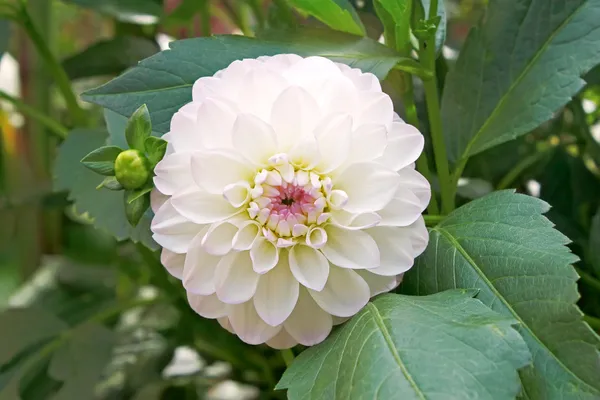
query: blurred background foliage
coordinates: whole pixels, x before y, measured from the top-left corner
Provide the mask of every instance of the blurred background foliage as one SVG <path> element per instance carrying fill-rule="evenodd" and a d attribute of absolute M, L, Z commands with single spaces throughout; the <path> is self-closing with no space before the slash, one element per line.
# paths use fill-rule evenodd
<path fill-rule="evenodd" d="M 140 245 L 117 241 L 109 233 L 93 228 L 88 215 L 77 212 L 64 191 L 54 190 L 52 173 L 60 136 L 37 118 L 29 118 L 28 106 L 60 122 L 62 126 L 73 127 L 73 119 L 27 33 L 16 25 L 0 19 L 0 310 L 10 305 L 28 307 L 0 313 L 0 400 L 22 393 L 24 399 L 46 399 L 53 393 L 56 399 L 168 399 L 280 397 L 284 394 L 269 392 L 286 365 L 277 353 L 267 348 L 247 346 L 231 335 L 223 335 L 216 321 L 200 319 L 187 305 L 182 291 L 158 263 L 154 253 Z M 298 24 L 321 24 L 290 9 L 285 0 L 29 0 L 28 8 L 34 23 L 72 82 L 76 93 L 95 87 L 167 46 L 170 40 L 229 33 L 250 35 L 270 29 Z M 463 203 L 498 189 L 515 187 L 520 191 L 543 199 L 553 206 L 548 216 L 573 242 L 571 248 L 579 257 L 581 306 L 591 327 L 600 330 L 600 143 L 600 68 L 586 75 L 587 86 L 550 121 L 526 135 L 471 158 L 459 186 L 459 197 Z M 446 43 L 436 65 L 441 89 L 447 71 L 451 69 L 470 27 L 484 14 L 486 0 L 446 0 L 447 24 Z M 355 5 L 370 37 L 379 39 L 383 30 L 370 0 L 355 0 Z M 89 127 L 104 127 L 103 110 L 81 102 L 89 113 Z M 385 88 L 398 103 L 401 96 L 387 83 Z M 17 108 L 1 94 L 20 99 Z M 170 306 L 161 302 L 159 296 L 170 296 Z M 422 101 L 422 89 L 417 83 L 415 94 Z M 73 362 L 64 352 L 78 354 Z M 427 118 L 421 118 L 421 124 L 427 132 Z"/>

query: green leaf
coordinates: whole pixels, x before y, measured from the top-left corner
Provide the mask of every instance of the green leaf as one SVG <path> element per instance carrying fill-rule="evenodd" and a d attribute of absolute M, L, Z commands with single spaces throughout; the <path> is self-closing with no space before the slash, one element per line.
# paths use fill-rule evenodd
<path fill-rule="evenodd" d="M 136 16 L 141 16 L 139 15 L 157 17 L 162 14 L 162 2 L 157 0 L 63 0 L 80 6 L 93 9 L 105 14 L 115 17 L 121 21 L 130 22 L 136 22 Z"/>
<path fill-rule="evenodd" d="M 125 135 L 129 148 L 145 152 L 145 140 L 151 135 L 152 127 L 150 117 L 147 106 L 144 104 L 137 109 L 129 119 L 125 129 Z"/>
<path fill-rule="evenodd" d="M 10 42 L 10 25 L 8 20 L 6 20 L 0 19 L 0 59 L 2 59 L 3 55 L 7 50 Z"/>
<path fill-rule="evenodd" d="M 69 199 L 73 201 L 77 212 L 82 213 L 88 213 L 97 228 L 107 231 L 120 240 L 130 239 L 135 242 L 140 242 L 152 249 L 157 249 L 158 245 L 152 239 L 150 230 L 151 212 L 146 213 L 138 225 L 133 229 L 127 222 L 123 202 L 123 193 L 107 190 L 96 190 L 97 186 L 102 182 L 102 177 L 89 170 L 78 162 L 82 156 L 91 150 L 103 145 L 107 138 L 106 132 L 95 130 L 73 130 L 62 144 L 59 150 L 55 166 L 55 189 L 69 191 Z"/>
<path fill-rule="evenodd" d="M 477 291 L 453 290 L 429 296 L 417 297 L 389 294 L 377 298 L 321 344 L 302 352 L 284 374 L 276 388 L 288 388 L 289 399 L 409 399 L 456 399 L 477 398 L 514 399 L 520 388 L 517 369 L 529 364 L 530 355 L 522 338 L 511 326 L 517 321 L 492 311 L 472 297 Z"/>
<path fill-rule="evenodd" d="M 153 169 L 163 158 L 167 148 L 167 143 L 165 140 L 151 136 L 145 140 L 145 148 L 148 158 Z"/>
<path fill-rule="evenodd" d="M 364 71 L 373 73 L 383 80 L 391 68 L 403 59 L 394 51 L 368 38 L 361 38 L 343 33 L 321 29 L 302 29 L 289 32 L 272 32 L 259 39 L 237 36 L 216 36 L 208 38 L 195 38 L 171 43 L 171 49 L 160 53 L 143 61 L 136 67 L 101 87 L 86 92 L 83 96 L 85 100 L 101 105 L 123 116 L 130 116 L 141 104 L 147 104 L 152 120 L 153 130 L 163 133 L 168 131 L 171 118 L 176 111 L 192 99 L 192 86 L 197 79 L 204 76 L 211 76 L 236 60 L 283 53 L 294 53 L 302 56 L 317 55 L 325 56 L 335 61 L 345 63 Z"/>
<path fill-rule="evenodd" d="M 107 176 L 96 188 L 96 189 L 107 188 L 105 189 L 117 191 L 123 189 L 123 187 L 118 181 L 115 176 Z"/>
<path fill-rule="evenodd" d="M 57 380 L 63 381 L 63 385 L 57 393 L 53 396 L 53 400 L 68 400 L 93 398 L 95 386 L 112 356 L 112 349 L 115 343 L 115 333 L 101 325 L 89 323 L 77 328 L 73 332 L 66 343 L 54 353 L 49 366 L 48 372 L 51 377 Z"/>
<path fill-rule="evenodd" d="M 81 159 L 82 164 L 89 169 L 101 175 L 110 176 L 115 174 L 114 165 L 116 159 L 123 150 L 121 148 L 114 146 L 104 146 L 94 150 Z"/>
<path fill-rule="evenodd" d="M 146 187 L 135 190 L 128 190 L 126 193 L 126 203 L 130 204 L 146 194 L 151 192 L 153 188 L 151 184 L 147 186 Z"/>
<path fill-rule="evenodd" d="M 450 160 L 463 162 L 470 156 L 524 134 L 551 118 L 554 112 L 564 105 L 583 87 L 584 83 L 580 76 L 600 62 L 600 52 L 595 51 L 600 44 L 600 31 L 597 27 L 597 22 L 600 18 L 600 3 L 592 0 L 558 0 L 536 1 L 512 0 L 492 0 L 481 27 L 472 29 L 454 68 L 447 76 L 442 103 L 442 119 Z"/>
<path fill-rule="evenodd" d="M 494 310 L 519 321 L 517 328 L 525 340 L 533 356 L 533 366 L 523 369 L 520 373 L 526 397 L 530 399 L 591 399 L 600 397 L 600 358 L 597 351 L 600 340 L 582 320 L 581 313 L 574 303 L 579 299 L 576 282 L 578 276 L 570 264 L 578 260 L 565 245 L 570 241 L 553 227 L 551 222 L 542 215 L 550 207 L 541 200 L 509 191 L 499 191 L 474 201 L 454 211 L 430 231 L 430 241 L 425 253 L 419 257 L 416 266 L 406 275 L 402 287 L 405 293 L 425 295 L 452 288 L 471 288 L 480 290 L 477 298 Z"/>
<path fill-rule="evenodd" d="M 600 207 L 598 209 L 594 217 L 593 217 L 590 229 L 589 246 L 588 253 L 590 258 L 589 262 L 596 275 L 596 276 L 600 276 L 600 251 L 597 249 L 600 249 Z"/>
<path fill-rule="evenodd" d="M 146 211 L 150 206 L 150 201 L 149 196 L 144 193 L 140 195 L 140 193 L 145 189 L 142 189 L 138 191 L 128 191 L 124 197 L 125 213 L 128 221 L 133 227 L 137 226 Z"/>
<path fill-rule="evenodd" d="M 119 36 L 112 39 L 97 42 L 79 53 L 68 58 L 63 61 L 63 66 L 71 80 L 96 76 L 106 76 L 117 75 L 121 73 L 125 70 L 136 65 L 139 61 L 156 53 L 160 50 L 157 44 L 149 39 L 130 36 Z"/>
<path fill-rule="evenodd" d="M 403 49 L 407 54 L 410 49 L 410 27 L 412 7 L 412 0 L 375 0 L 374 5 L 377 13 L 384 26 L 385 31 L 386 45 L 398 49 Z"/>
<path fill-rule="evenodd" d="M 348 0 L 289 0 L 290 5 L 303 13 L 313 16 L 325 24 L 334 29 L 340 31 L 362 36 L 366 35 L 365 28 L 355 10 Z"/>

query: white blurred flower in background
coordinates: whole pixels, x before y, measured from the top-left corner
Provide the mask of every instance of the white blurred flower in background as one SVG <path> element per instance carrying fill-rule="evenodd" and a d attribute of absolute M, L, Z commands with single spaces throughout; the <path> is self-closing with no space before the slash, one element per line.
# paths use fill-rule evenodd
<path fill-rule="evenodd" d="M 163 136 L 169 144 L 166 157 L 157 165 L 152 205 L 155 215 L 152 225 L 155 240 L 163 247 L 162 262 L 172 275 L 182 280 L 192 309 L 205 318 L 217 318 L 221 325 L 249 344 L 265 343 L 276 348 L 287 348 L 299 343 L 309 346 L 323 341 L 334 326 L 360 311 L 372 296 L 394 289 L 428 243 L 428 234 L 421 214 L 432 196 L 428 183 L 413 167 L 423 148 L 423 135 L 394 114 L 392 102 L 374 75 L 319 57 L 303 58 L 293 54 L 238 61 L 211 77 L 200 78 L 193 87 L 193 101 L 181 108 L 172 119 L 170 132 Z"/>

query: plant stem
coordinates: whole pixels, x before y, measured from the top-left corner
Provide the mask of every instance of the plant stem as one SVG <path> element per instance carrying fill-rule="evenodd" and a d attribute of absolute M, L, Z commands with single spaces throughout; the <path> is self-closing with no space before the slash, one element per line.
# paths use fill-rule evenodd
<path fill-rule="evenodd" d="M 538 162 L 542 159 L 546 152 L 547 151 L 541 151 L 533 154 L 523 159 L 514 166 L 500 181 L 497 186 L 497 190 L 502 190 L 507 188 L 526 170 Z"/>
<path fill-rule="evenodd" d="M 47 128 L 57 137 L 64 140 L 68 134 L 69 130 L 57 121 L 51 118 L 32 107 L 0 90 L 0 98 L 4 99 L 15 106 L 22 114 L 35 120 Z"/>
<path fill-rule="evenodd" d="M 37 29 L 28 12 L 25 4 L 22 4 L 18 18 L 19 21 L 33 43 L 41 57 L 45 62 L 47 67 L 65 100 L 67 107 L 75 125 L 84 126 L 86 123 L 86 115 L 84 110 L 79 106 L 76 96 L 73 91 L 70 81 L 65 71 L 52 53 L 50 49 L 47 45 L 43 37 Z"/>
<path fill-rule="evenodd" d="M 454 208 L 454 192 L 450 175 L 445 143 L 442 131 L 438 90 L 436 82 L 435 63 L 435 35 L 430 35 L 433 36 L 420 44 L 420 56 L 425 68 L 431 72 L 433 78 L 428 80 L 423 81 L 425 92 L 427 106 L 427 110 L 430 124 L 430 131 L 433 147 L 434 155 L 440 186 L 442 205 L 441 209 L 444 214 L 451 212 Z"/>
<path fill-rule="evenodd" d="M 435 226 L 445 218 L 445 216 L 439 215 L 423 215 L 424 220 L 426 225 L 429 226 Z"/>
<path fill-rule="evenodd" d="M 600 318 L 592 317 L 594 316 L 584 315 L 583 317 L 584 321 L 588 323 L 594 330 L 599 331 L 600 331 Z"/>
<path fill-rule="evenodd" d="M 600 292 L 600 280 L 597 279 L 588 273 L 584 271 L 579 268 L 575 267 L 576 272 L 577 272 L 581 279 L 581 282 L 584 283 L 591 288 L 592 288 Z"/>
<path fill-rule="evenodd" d="M 295 357 L 294 354 L 291 349 L 284 349 L 280 351 L 280 353 L 285 363 L 286 367 L 289 367 L 292 363 L 293 362 Z"/>
<path fill-rule="evenodd" d="M 211 36 L 212 32 L 211 19 L 211 10 L 209 2 L 211 0 L 202 0 L 200 12 L 201 18 L 201 30 L 202 36 L 207 37 Z"/>

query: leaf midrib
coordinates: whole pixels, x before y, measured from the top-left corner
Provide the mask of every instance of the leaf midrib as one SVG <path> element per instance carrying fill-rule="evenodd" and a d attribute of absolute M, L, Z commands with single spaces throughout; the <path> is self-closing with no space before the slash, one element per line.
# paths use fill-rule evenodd
<path fill-rule="evenodd" d="M 521 327 L 526 330 L 535 341 L 550 354 L 560 367 L 578 381 L 589 389 L 594 393 L 598 393 L 598 390 L 583 380 L 569 369 L 564 364 L 537 336 L 499 292 L 488 278 L 478 266 L 476 262 L 472 259 L 468 253 L 451 233 L 438 225 L 430 230 L 437 232 L 450 242 L 453 247 L 458 250 L 465 260 L 469 263 L 492 292 L 496 298 L 500 300 L 518 322 Z"/>
<path fill-rule="evenodd" d="M 491 121 L 496 118 L 496 114 L 501 111 L 506 103 L 507 99 L 512 92 L 521 82 L 555 38 L 563 29 L 580 11 L 583 7 L 587 5 L 587 1 L 583 1 L 572 13 L 569 17 L 564 20 L 548 38 L 535 54 L 517 79 L 513 81 L 498 103 L 498 104 L 484 123 L 470 140 L 462 153 L 460 158 L 456 164 L 460 164 L 470 157 L 470 151 L 473 146 L 478 140 L 482 132 L 486 130 Z M 480 100 L 477 104 L 477 110 L 480 106 Z M 485 51 L 487 55 L 487 48 Z"/>
<path fill-rule="evenodd" d="M 424 394 L 420 389 L 412 377 L 406 366 L 402 361 L 393 343 L 393 341 L 389 332 L 378 309 L 373 303 L 369 302 L 367 306 L 368 311 L 372 314 L 374 320 L 382 334 L 390 351 L 393 355 L 394 359 L 404 375 L 407 380 L 417 395 L 420 399 L 425 400 L 426 398 Z"/>

